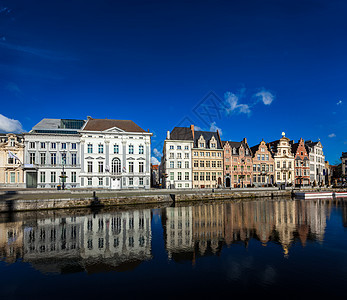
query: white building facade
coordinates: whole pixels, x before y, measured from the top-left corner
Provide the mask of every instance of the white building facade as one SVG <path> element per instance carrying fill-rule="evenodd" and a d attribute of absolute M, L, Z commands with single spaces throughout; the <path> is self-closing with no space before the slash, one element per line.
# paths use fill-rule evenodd
<path fill-rule="evenodd" d="M 167 131 L 167 137 L 164 142 L 163 150 L 163 154 L 161 162 L 161 173 L 163 176 L 163 187 L 168 189 L 172 188 L 181 189 L 188 188 L 192 188 L 192 158 L 193 138 L 190 128 L 176 127 L 171 131 L 173 132 Z"/>
<path fill-rule="evenodd" d="M 323 151 L 323 147 L 320 141 L 317 142 L 307 141 L 306 140 L 305 145 L 309 153 L 310 167 L 310 182 L 312 183 L 321 184 L 325 184 L 325 172 L 326 174 L 325 165 L 325 157 Z"/>
<path fill-rule="evenodd" d="M 274 159 L 274 179 L 276 184 L 295 184 L 295 180 L 294 155 L 291 150 L 291 146 L 289 138 L 285 137 L 285 133 L 283 131 L 281 139 L 270 143 L 268 145 L 273 155 Z"/>
<path fill-rule="evenodd" d="M 80 186 L 79 174 L 81 165 L 80 156 L 80 136 L 78 131 L 83 125 L 85 120 L 55 119 L 43 119 L 36 125 L 32 129 L 29 133 L 24 133 L 24 166 L 26 187 L 33 188 L 56 188 L 59 186 L 67 188 L 74 188 Z"/>
<path fill-rule="evenodd" d="M 80 174 L 82 187 L 93 188 L 128 189 L 146 189 L 150 188 L 150 178 L 151 174 L 150 165 L 150 139 L 152 134 L 145 131 L 132 121 L 128 120 L 93 119 L 89 116 L 87 122 L 80 132 L 81 134 L 81 170 Z"/>

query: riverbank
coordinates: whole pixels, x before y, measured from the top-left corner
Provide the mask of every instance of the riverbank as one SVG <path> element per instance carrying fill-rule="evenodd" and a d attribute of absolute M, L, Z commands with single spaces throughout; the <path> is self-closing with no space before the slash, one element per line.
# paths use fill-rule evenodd
<path fill-rule="evenodd" d="M 84 189 L 76 190 L 67 190 L 59 191 L 55 190 L 39 189 L 30 190 L 22 189 L 8 191 L 4 190 L 0 190 L 0 212 L 24 211 L 75 208 L 113 206 L 122 205 L 155 204 L 191 201 L 210 200 L 244 199 L 261 198 L 292 197 L 293 189 L 280 190 L 277 188 L 246 188 L 242 189 L 208 189 L 174 190 L 155 189 L 145 190 L 124 190 L 120 191 L 104 190 L 88 190 Z M 311 191 L 314 189 L 305 189 L 305 191 Z M 332 191 L 335 189 L 323 189 Z"/>

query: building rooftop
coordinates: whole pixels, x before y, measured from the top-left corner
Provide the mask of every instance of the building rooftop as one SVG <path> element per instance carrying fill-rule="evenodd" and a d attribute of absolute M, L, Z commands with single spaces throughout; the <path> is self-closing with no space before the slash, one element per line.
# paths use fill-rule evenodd
<path fill-rule="evenodd" d="M 144 130 L 131 120 L 125 120 L 103 119 L 95 119 L 88 117 L 88 119 L 85 125 L 82 130 L 85 131 L 104 131 L 115 127 L 120 129 L 126 132 L 147 132 Z"/>

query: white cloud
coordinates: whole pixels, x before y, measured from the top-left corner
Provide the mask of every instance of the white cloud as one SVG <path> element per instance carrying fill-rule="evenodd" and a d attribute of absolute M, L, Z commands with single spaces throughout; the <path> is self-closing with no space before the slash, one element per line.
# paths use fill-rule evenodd
<path fill-rule="evenodd" d="M 155 165 L 159 165 L 160 163 L 158 159 L 154 157 L 151 157 L 151 164 Z"/>
<path fill-rule="evenodd" d="M 226 92 L 224 95 L 226 102 L 230 107 L 226 109 L 227 113 L 229 114 L 233 112 L 249 114 L 251 113 L 249 106 L 250 105 L 244 104 L 239 104 L 239 97 L 235 94 L 231 92 Z"/>
<path fill-rule="evenodd" d="M 0 132 L 6 132 L 19 133 L 23 132 L 23 129 L 21 124 L 18 120 L 10 119 L 5 116 L 1 114 L 0 115 Z"/>
<path fill-rule="evenodd" d="M 275 97 L 271 92 L 267 91 L 264 89 L 262 89 L 262 90 L 254 95 L 256 97 L 260 98 L 265 105 L 269 105 L 274 101 Z"/>
<path fill-rule="evenodd" d="M 198 127 L 200 126 L 194 125 L 194 131 L 202 131 L 202 128 Z"/>
<path fill-rule="evenodd" d="M 158 150 L 155 148 L 154 147 L 153 152 L 156 157 L 162 157 L 162 153 Z"/>
<path fill-rule="evenodd" d="M 332 133 L 327 136 L 330 138 L 336 137 L 336 134 L 334 133 Z"/>
<path fill-rule="evenodd" d="M 337 102 L 337 105 L 343 104 L 342 103 L 341 99 L 340 101 Z"/>
<path fill-rule="evenodd" d="M 210 126 L 210 131 L 216 132 L 218 129 L 220 136 L 222 136 L 222 132 L 221 128 L 220 128 L 216 126 L 216 122 L 213 122 Z"/>

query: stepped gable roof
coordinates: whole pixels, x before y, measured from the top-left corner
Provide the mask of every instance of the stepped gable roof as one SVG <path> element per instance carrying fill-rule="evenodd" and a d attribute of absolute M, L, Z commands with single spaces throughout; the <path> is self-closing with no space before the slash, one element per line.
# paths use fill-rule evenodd
<path fill-rule="evenodd" d="M 170 140 L 189 140 L 193 141 L 193 135 L 191 129 L 186 127 L 176 127 L 171 131 L 170 136 Z"/>
<path fill-rule="evenodd" d="M 206 148 L 209 148 L 209 143 L 213 136 L 216 140 L 217 141 L 217 145 L 216 149 L 222 149 L 222 142 L 218 133 L 219 132 L 201 131 L 195 131 L 194 134 L 194 147 L 198 147 L 198 141 L 201 135 L 207 143 L 206 144 Z"/>
<path fill-rule="evenodd" d="M 82 130 L 85 131 L 103 131 L 116 127 L 126 132 L 147 132 L 144 130 L 131 120 L 125 120 L 103 119 L 98 119 L 88 118 L 87 122 Z"/>
<path fill-rule="evenodd" d="M 247 142 L 241 141 L 242 142 L 229 141 L 224 141 L 224 145 L 222 146 L 224 146 L 226 142 L 228 142 L 231 148 L 236 148 L 234 149 L 240 150 L 238 149 L 242 146 L 241 145 L 246 149 L 248 149 L 250 153 L 247 155 L 252 155 L 252 151 Z"/>

